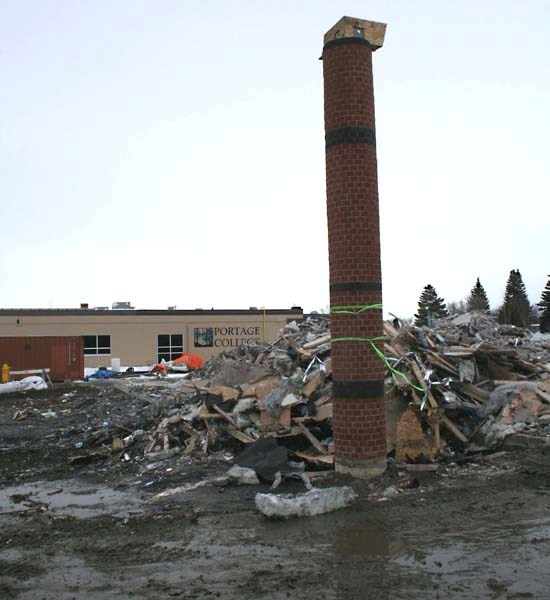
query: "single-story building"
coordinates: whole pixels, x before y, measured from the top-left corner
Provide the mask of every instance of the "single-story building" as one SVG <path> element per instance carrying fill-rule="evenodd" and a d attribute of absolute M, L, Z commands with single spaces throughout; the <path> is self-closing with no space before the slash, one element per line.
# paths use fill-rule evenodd
<path fill-rule="evenodd" d="M 83 341 L 85 367 L 111 366 L 111 358 L 119 358 L 122 366 L 137 366 L 153 364 L 162 360 L 171 360 L 186 352 L 199 355 L 205 360 L 221 352 L 243 344 L 274 340 L 283 326 L 294 320 L 301 321 L 304 313 L 299 306 L 290 309 L 206 310 L 181 310 L 89 309 L 84 305 L 79 309 L 0 309 L 0 337 L 59 336 L 81 336 Z M 0 357 L 0 363 L 9 362 L 9 357 Z"/>

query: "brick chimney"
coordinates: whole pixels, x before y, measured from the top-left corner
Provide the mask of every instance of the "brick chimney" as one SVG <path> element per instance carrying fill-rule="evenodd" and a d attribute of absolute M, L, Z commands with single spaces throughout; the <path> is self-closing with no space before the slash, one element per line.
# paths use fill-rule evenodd
<path fill-rule="evenodd" d="M 323 53 L 326 160 L 326 174 L 331 308 L 346 306 L 362 307 L 382 303 L 378 192 L 372 61 L 372 53 L 383 45 L 386 24 L 344 17 L 325 34 Z M 384 364 L 367 341 L 339 341 L 332 344 L 333 384 L 333 405 L 336 470 L 364 478 L 381 474 L 386 469 L 386 440 L 384 382 Z M 382 310 L 370 309 L 357 314 L 331 314 L 332 338 L 374 338 L 383 335 Z M 382 342 L 373 342 L 382 350 Z"/>

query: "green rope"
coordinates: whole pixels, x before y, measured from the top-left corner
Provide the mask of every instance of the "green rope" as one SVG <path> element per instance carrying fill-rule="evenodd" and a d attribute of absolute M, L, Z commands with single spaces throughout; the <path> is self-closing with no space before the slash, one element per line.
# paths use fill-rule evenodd
<path fill-rule="evenodd" d="M 332 314 L 350 314 L 354 315 L 359 314 L 367 310 L 373 309 L 382 310 L 382 304 L 374 304 L 365 306 L 361 305 L 357 305 L 339 306 L 331 307 L 330 312 Z"/>
<path fill-rule="evenodd" d="M 377 346 L 374 342 L 385 340 L 384 336 L 372 337 L 374 338 L 352 337 L 331 338 L 331 343 L 342 342 L 363 342 L 369 344 L 377 355 L 383 362 L 391 374 L 396 377 L 401 377 L 406 383 L 419 392 L 425 393 L 424 389 L 412 383 L 408 377 L 402 372 L 394 368 L 381 350 Z M 357 315 L 365 311 L 372 309 L 382 310 L 382 304 L 363 305 L 334 306 L 330 310 L 330 314 L 346 314 Z"/>

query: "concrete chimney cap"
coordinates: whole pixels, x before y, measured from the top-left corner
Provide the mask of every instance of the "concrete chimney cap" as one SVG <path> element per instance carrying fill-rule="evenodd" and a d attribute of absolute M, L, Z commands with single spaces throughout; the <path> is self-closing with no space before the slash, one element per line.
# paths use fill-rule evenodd
<path fill-rule="evenodd" d="M 336 39 L 357 37 L 365 39 L 371 44 L 373 51 L 383 46 L 387 24 L 355 18 L 347 16 L 343 16 L 335 25 L 328 30 L 324 36 L 324 44 Z"/>

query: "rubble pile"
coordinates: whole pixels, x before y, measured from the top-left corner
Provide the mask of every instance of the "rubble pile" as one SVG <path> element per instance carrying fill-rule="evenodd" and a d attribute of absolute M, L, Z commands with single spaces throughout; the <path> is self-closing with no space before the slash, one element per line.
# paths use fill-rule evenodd
<path fill-rule="evenodd" d="M 193 372 L 189 378 L 177 380 L 164 379 L 145 381 L 135 378 L 107 382 L 132 400 L 132 406 L 142 403 L 137 412 L 142 424 L 135 430 L 121 431 L 120 423 L 90 433 L 81 446 L 83 452 L 71 459 L 78 464 L 111 452 L 113 459 L 159 461 L 179 455 L 197 458 L 206 457 L 227 459 L 244 468 L 252 466 L 260 480 L 272 482 L 275 488 L 284 476 L 302 477 L 307 464 L 313 471 L 330 468 L 333 463 L 330 345 L 329 323 L 327 318 L 318 318 L 300 324 L 290 323 L 280 333 L 279 339 L 272 343 L 239 347 L 208 361 L 203 368 Z M 252 449 L 258 456 L 246 459 Z M 251 475 L 240 476 L 243 481 Z"/>
<path fill-rule="evenodd" d="M 384 323 L 385 338 L 384 349 L 393 369 L 391 393 L 407 399 L 410 403 L 397 424 L 397 431 L 394 437 L 396 455 L 402 459 L 433 458 L 455 452 L 473 453 L 494 448 L 509 434 L 523 432 L 545 435 L 549 433 L 550 407 L 550 340 L 538 339 L 527 330 L 508 325 L 498 325 L 494 318 L 483 313 L 468 313 L 454 318 L 439 321 L 434 328 L 404 326 L 398 321 Z"/>
<path fill-rule="evenodd" d="M 271 343 L 243 346 L 227 351 L 179 379 L 147 379 L 132 376 L 96 382 L 103 395 L 119 395 L 111 403 L 111 418 L 93 417 L 93 404 L 86 399 L 87 423 L 74 426 L 78 441 L 69 460 L 73 464 L 89 464 L 98 460 L 136 465 L 142 473 L 165 469 L 174 461 L 222 461 L 234 466 L 222 480 L 246 485 L 268 481 L 275 489 L 284 478 L 298 478 L 311 490 L 310 480 L 333 468 L 331 351 L 330 318 L 326 315 L 315 315 L 300 323 L 290 322 Z M 529 331 L 497 324 L 492 317 L 477 312 L 438 322 L 434 328 L 408 326 L 396 320 L 384 323 L 384 352 L 388 369 L 386 383 L 388 434 L 388 454 L 399 464 L 428 469 L 434 462 L 496 451 L 512 433 L 547 439 L 550 434 L 550 340 L 530 335 Z M 17 412 L 14 418 L 21 421 L 34 414 L 31 409 Z"/>

